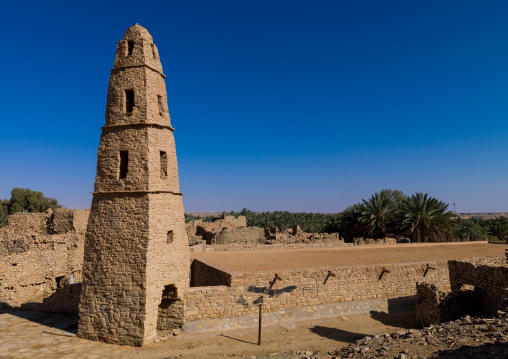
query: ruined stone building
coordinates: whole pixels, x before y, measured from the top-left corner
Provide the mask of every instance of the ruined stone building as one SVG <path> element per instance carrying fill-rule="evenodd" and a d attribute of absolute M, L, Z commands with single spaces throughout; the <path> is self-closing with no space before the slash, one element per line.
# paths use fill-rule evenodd
<path fill-rule="evenodd" d="M 72 281 L 77 282 L 81 281 L 81 275 L 83 252 L 83 240 L 88 214 L 87 210 L 73 210 L 61 208 L 54 211 L 48 210 L 44 213 L 17 213 L 9 216 L 7 225 L 0 229 L 0 306 L 16 307 L 29 302 L 39 302 L 53 293 L 55 289 L 62 287 Z"/>
<path fill-rule="evenodd" d="M 84 338 L 122 344 L 141 345 L 156 339 L 156 329 L 169 329 L 180 325 L 184 318 L 182 295 L 189 282 L 189 255 L 182 200 L 179 186 L 177 162 L 173 132 L 168 111 L 165 81 L 157 48 L 147 30 L 136 24 L 127 30 L 117 45 L 116 55 L 109 83 L 106 112 L 106 122 L 103 127 L 98 152 L 95 186 L 85 242 L 83 272 L 83 284 L 80 301 L 78 335 Z"/>
<path fill-rule="evenodd" d="M 508 264 L 499 256 L 508 246 L 483 243 L 434 243 L 400 244 L 394 239 L 385 246 L 360 247 L 342 242 L 338 234 L 315 234 L 303 232 L 298 226 L 280 232 L 275 226 L 267 228 L 247 227 L 245 217 L 229 217 L 210 223 L 195 222 L 186 226 L 179 184 L 175 143 L 168 110 L 164 76 L 157 49 L 148 30 L 134 24 L 118 43 L 107 96 L 106 117 L 98 148 L 96 176 L 91 211 L 60 209 L 40 214 L 16 214 L 9 217 L 7 226 L 0 230 L 0 304 L 27 309 L 79 314 L 78 335 L 83 338 L 119 344 L 142 345 L 155 341 L 158 330 L 182 329 L 211 330 L 225 317 L 224 328 L 237 328 L 244 322 L 257 320 L 260 307 L 285 319 L 302 312 L 309 317 L 387 310 L 401 303 L 405 306 L 416 301 L 422 322 L 442 320 L 451 309 L 456 316 L 466 299 L 484 313 L 491 314 L 506 305 L 508 296 Z M 202 247 L 190 257 L 188 235 L 193 237 L 192 243 Z M 454 293 L 464 285 L 475 286 L 473 293 Z M 458 257 L 459 253 L 474 254 L 475 258 Z"/>
<path fill-rule="evenodd" d="M 488 256 L 484 257 L 475 257 L 458 260 L 452 260 L 448 262 L 450 282 L 450 290 L 443 290 L 427 283 L 417 283 L 417 321 L 424 326 L 457 319 L 466 315 L 484 315 L 493 316 L 500 310 L 504 310 L 508 305 L 508 264 L 506 258 L 502 256 Z"/>

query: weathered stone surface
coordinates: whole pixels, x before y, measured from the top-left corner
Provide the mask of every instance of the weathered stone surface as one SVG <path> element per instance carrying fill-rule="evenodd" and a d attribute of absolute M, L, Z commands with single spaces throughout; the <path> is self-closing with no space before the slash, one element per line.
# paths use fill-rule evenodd
<path fill-rule="evenodd" d="M 175 143 L 168 110 L 164 77 L 157 49 L 148 31 L 139 25 L 135 25 L 127 30 L 122 40 L 118 42 L 114 67 L 111 73 L 106 110 L 106 124 L 102 129 L 101 140 L 98 152 L 95 188 L 86 236 L 83 272 L 83 287 L 79 311 L 80 317 L 78 335 L 88 339 L 131 345 L 143 345 L 156 339 L 156 328 L 167 329 L 183 323 L 185 309 L 181 297 L 188 285 L 190 263 L 182 200 L 179 185 Z"/>
<path fill-rule="evenodd" d="M 266 303 L 263 311 L 270 312 L 292 308 L 310 306 L 320 304 L 351 302 L 382 298 L 396 298 L 416 295 L 416 282 L 426 280 L 445 289 L 450 289 L 448 265 L 447 261 L 434 262 L 428 263 L 435 269 L 424 277 L 426 265 L 420 263 L 404 264 L 396 264 L 388 266 L 364 265 L 349 267 L 320 268 L 285 271 L 253 272 L 238 273 L 225 270 L 214 264 L 195 258 L 192 269 L 193 287 L 189 288 L 184 295 L 187 310 L 185 316 L 187 321 L 222 318 L 257 313 L 261 296 Z M 270 288 L 270 283 L 276 273 L 282 278 Z M 391 271 L 379 279 L 382 268 L 386 268 Z M 328 277 L 328 270 L 336 276 Z M 396 300 L 392 300 L 392 306 L 396 306 Z"/>
<path fill-rule="evenodd" d="M 218 245 L 229 244 L 243 244 L 264 242 L 265 239 L 264 234 L 264 229 L 257 227 L 237 227 L 235 228 L 223 228 L 221 232 L 216 235 L 215 243 Z"/>
<path fill-rule="evenodd" d="M 482 292 L 478 290 L 441 291 L 434 285 L 430 285 L 426 283 L 417 283 L 417 297 L 416 320 L 420 325 L 425 326 L 453 320 L 468 315 L 479 315 L 483 314 L 483 307 Z"/>
<path fill-rule="evenodd" d="M 49 210 L 44 213 L 17 213 L 9 216 L 7 225 L 0 230 L 0 306 L 16 307 L 29 302 L 38 302 L 53 294 L 56 289 L 66 284 L 72 275 L 74 282 L 81 281 L 84 235 L 84 230 L 88 211 L 83 210 L 58 209 L 54 211 Z M 55 215 L 58 220 L 54 222 Z"/>
<path fill-rule="evenodd" d="M 233 216 L 224 216 L 224 219 L 217 219 L 212 222 L 202 222 L 202 220 L 196 220 L 187 224 L 187 234 L 191 233 L 197 236 L 201 236 L 204 241 L 209 245 L 212 244 L 217 244 L 217 235 L 226 229 L 235 229 L 239 228 L 246 227 L 246 216 L 239 216 L 236 218 Z"/>
<path fill-rule="evenodd" d="M 86 230 L 86 226 L 88 218 L 88 211 L 75 210 L 71 209 L 63 208 L 56 208 L 51 214 L 48 220 L 47 230 L 49 234 L 61 234 L 74 232 L 77 233 L 84 234 Z"/>

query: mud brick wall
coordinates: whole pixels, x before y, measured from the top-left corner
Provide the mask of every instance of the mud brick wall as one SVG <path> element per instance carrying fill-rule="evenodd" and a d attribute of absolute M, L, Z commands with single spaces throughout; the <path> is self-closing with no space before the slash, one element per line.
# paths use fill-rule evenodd
<path fill-rule="evenodd" d="M 215 242 L 217 245 L 236 244 L 249 244 L 265 241 L 265 232 L 263 228 L 257 227 L 236 227 L 232 228 L 223 228 L 221 232 L 216 235 Z"/>
<path fill-rule="evenodd" d="M 483 294 L 483 298 L 484 310 L 486 315 L 493 315 L 498 310 L 504 309 L 503 301 L 506 297 L 505 289 L 508 288 L 508 264 L 506 258 L 501 256 L 495 256 L 491 257 L 482 257 L 470 258 L 462 260 L 454 260 L 449 262 L 450 272 L 451 290 L 459 290 L 463 284 L 472 285 L 477 289 L 481 290 Z"/>
<path fill-rule="evenodd" d="M 186 306 L 186 320 L 211 319 L 255 313 L 258 309 L 257 304 L 263 301 L 265 311 L 276 311 L 288 308 L 340 302 L 379 298 L 393 298 L 416 295 L 416 283 L 424 280 L 447 290 L 450 288 L 448 266 L 446 261 L 423 263 L 377 266 L 363 266 L 328 268 L 296 271 L 248 273 L 244 274 L 231 273 L 231 286 L 221 286 L 195 287 L 187 289 L 184 295 Z M 282 281 L 277 281 L 271 290 L 269 284 L 273 279 L 276 273 L 281 277 Z M 428 264 L 436 269 L 427 272 L 424 276 Z M 336 275 L 327 279 L 328 271 Z M 391 272 L 381 275 L 383 268 Z"/>
<path fill-rule="evenodd" d="M 416 318 L 418 323 L 423 326 L 427 326 L 433 324 L 455 320 L 466 315 L 471 315 L 475 316 L 483 314 L 483 307 L 482 292 L 478 290 L 441 291 L 434 285 L 426 283 L 417 283 L 417 301 Z"/>
<path fill-rule="evenodd" d="M 88 212 L 83 210 L 58 209 L 54 211 L 49 210 L 44 213 L 20 213 L 9 216 L 7 226 L 0 230 L 0 306 L 18 307 L 22 304 L 30 302 L 38 302 L 52 294 L 58 287 L 68 283 L 72 274 L 74 282 L 81 281 L 81 276 L 84 241 L 84 234 Z"/>
<path fill-rule="evenodd" d="M 191 222 L 187 225 L 187 233 L 194 235 L 201 236 L 204 241 L 208 244 L 216 243 L 216 238 L 217 234 L 226 229 L 246 227 L 246 216 L 239 216 L 237 219 L 233 216 L 225 216 L 224 219 L 219 219 L 212 222 L 202 222 L 202 220 L 198 220 Z M 264 231 L 262 236 L 264 239 Z"/>

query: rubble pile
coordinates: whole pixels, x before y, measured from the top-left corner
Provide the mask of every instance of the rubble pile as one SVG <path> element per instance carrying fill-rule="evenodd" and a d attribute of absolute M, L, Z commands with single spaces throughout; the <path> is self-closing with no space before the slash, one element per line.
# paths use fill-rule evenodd
<path fill-rule="evenodd" d="M 389 358 L 400 359 L 439 358 L 443 357 L 450 358 L 508 358 L 508 308 L 503 311 L 498 311 L 497 317 L 493 318 L 474 317 L 466 316 L 455 321 L 429 326 L 423 329 L 400 330 L 392 334 L 387 334 L 365 337 L 345 347 L 326 353 L 303 351 L 299 352 L 302 358 L 314 359 L 321 358 Z"/>
<path fill-rule="evenodd" d="M 333 243 L 344 244 L 344 240 L 340 237 L 339 233 L 307 233 L 302 230 L 299 225 L 296 225 L 281 232 L 276 226 L 270 226 L 265 229 L 266 244 L 299 244 L 322 243 Z"/>

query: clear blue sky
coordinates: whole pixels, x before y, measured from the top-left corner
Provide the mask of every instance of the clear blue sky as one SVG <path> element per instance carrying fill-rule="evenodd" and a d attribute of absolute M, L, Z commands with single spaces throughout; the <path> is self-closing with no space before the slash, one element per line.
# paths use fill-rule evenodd
<path fill-rule="evenodd" d="M 10 1 L 2 5 L 1 77 L 0 198 L 9 198 L 12 187 L 25 187 L 40 191 L 71 208 L 89 208 L 96 167 L 96 153 L 104 117 L 108 82 L 117 43 L 126 29 L 137 22 L 148 29 L 158 47 L 166 77 L 169 109 L 175 133 L 185 211 L 218 211 L 235 209 L 337 212 L 384 188 L 400 189 L 406 193 L 425 192 L 450 204 L 456 203 L 458 212 L 508 211 L 508 1 L 278 1 L 210 1 L 78 1 Z"/>

